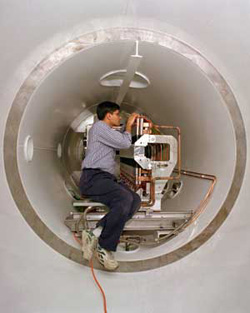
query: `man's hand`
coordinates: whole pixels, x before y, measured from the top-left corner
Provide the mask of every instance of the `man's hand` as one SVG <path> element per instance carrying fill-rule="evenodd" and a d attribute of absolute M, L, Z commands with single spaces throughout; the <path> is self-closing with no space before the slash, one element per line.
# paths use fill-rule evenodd
<path fill-rule="evenodd" d="M 140 115 L 136 113 L 132 113 L 128 119 L 127 122 L 126 127 L 126 131 L 131 133 L 131 130 L 133 123 L 134 125 L 136 118 Z"/>

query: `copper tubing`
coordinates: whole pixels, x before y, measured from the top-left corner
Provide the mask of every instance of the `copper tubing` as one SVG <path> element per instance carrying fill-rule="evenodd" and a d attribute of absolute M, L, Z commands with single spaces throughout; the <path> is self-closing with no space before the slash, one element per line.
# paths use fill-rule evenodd
<path fill-rule="evenodd" d="M 162 237 L 158 238 L 157 243 L 161 243 L 160 242 L 169 238 L 174 235 L 183 228 L 185 228 L 185 227 L 187 223 L 187 221 L 185 221 L 177 227 L 168 234 Z"/>
<path fill-rule="evenodd" d="M 130 185 L 131 189 L 132 188 L 135 192 L 137 188 L 137 185 L 135 183 L 133 178 L 131 178 L 132 176 L 127 173 L 123 171 L 122 170 L 120 174 L 121 176 L 128 185 Z"/>
<path fill-rule="evenodd" d="M 206 205 L 209 200 L 214 189 L 215 183 L 216 185 L 217 180 L 216 176 L 205 174 L 190 171 L 182 170 L 181 169 L 181 174 L 184 175 L 197 178 L 209 180 L 212 182 L 210 186 L 208 191 L 205 196 L 201 201 L 197 209 L 195 210 L 195 214 L 189 220 L 185 221 L 176 228 L 173 231 L 166 235 L 158 239 L 156 243 L 160 243 L 162 241 L 166 240 L 174 235 L 177 235 L 178 232 L 184 229 L 194 222 L 196 220 L 197 220 L 200 215 L 204 210 Z M 156 242 L 151 242 L 153 243 L 148 243 L 149 245 L 154 243 L 155 244 Z M 140 242 L 141 245 L 143 245 L 143 242 Z M 128 239 L 127 242 L 130 242 Z M 132 241 L 131 241 L 132 244 L 134 242 Z"/>
<path fill-rule="evenodd" d="M 208 191 L 205 196 L 201 201 L 194 214 L 189 220 L 185 221 L 170 233 L 165 236 L 162 237 L 157 240 L 158 243 L 169 238 L 173 235 L 177 234 L 179 231 L 184 229 L 194 222 L 200 215 L 204 210 L 206 205 L 209 200 L 214 189 L 215 183 L 216 185 L 217 180 L 216 176 L 200 173 L 190 171 L 182 170 L 181 169 L 181 174 L 184 175 L 197 178 L 209 180 L 212 182 L 210 186 Z"/>
<path fill-rule="evenodd" d="M 192 177 L 201 179 L 205 179 L 211 181 L 211 184 L 208 191 L 200 203 L 195 211 L 195 212 L 191 219 L 185 225 L 185 227 L 189 226 L 192 223 L 197 219 L 204 210 L 206 205 L 210 198 L 216 184 L 217 180 L 216 176 L 207 174 L 189 171 L 184 170 L 177 171 L 180 172 L 179 176 L 180 175 L 184 175 Z M 150 181 L 150 200 L 143 205 L 143 207 L 147 206 L 152 206 L 155 202 L 155 182 L 156 178 L 154 179 L 153 179 L 147 178 L 152 181 Z M 141 180 L 146 181 L 146 176 L 145 179 L 141 179 Z M 177 170 L 174 170 L 175 173 Z"/>
<path fill-rule="evenodd" d="M 153 206 L 155 202 L 155 180 L 168 180 L 179 179 L 181 174 L 180 175 L 181 167 L 181 132 L 179 127 L 169 126 L 165 126 L 153 125 L 152 121 L 150 120 L 146 117 L 142 115 L 141 115 L 137 117 L 135 125 L 136 127 L 136 135 L 143 135 L 143 129 L 144 119 L 148 124 L 149 122 L 149 133 L 153 132 L 152 131 L 153 126 L 158 130 L 159 128 L 172 129 L 176 130 L 178 134 L 178 161 L 177 159 L 178 167 L 178 174 L 177 176 L 165 177 L 156 177 L 152 179 L 153 178 L 147 177 L 143 177 L 141 174 L 141 168 L 136 169 L 136 175 L 135 177 L 130 174 L 126 173 L 123 171 L 122 175 L 132 184 L 132 182 L 131 177 L 136 182 L 135 186 L 138 187 L 140 181 L 148 181 L 150 184 L 150 197 L 149 201 L 145 202 L 141 202 L 143 207 L 149 206 Z M 152 157 L 155 161 L 161 151 L 161 148 L 159 152 L 157 149 L 153 149 L 152 153 Z"/>
<path fill-rule="evenodd" d="M 148 176 L 142 176 L 138 177 L 138 179 L 139 181 L 150 182 L 152 181 L 152 178 Z"/>
<path fill-rule="evenodd" d="M 179 127 L 154 125 L 151 120 L 150 120 L 146 117 L 142 115 L 141 115 L 137 117 L 135 125 L 136 127 L 136 134 L 137 136 L 145 134 L 143 128 L 144 120 L 148 123 L 149 123 L 149 132 L 147 129 L 147 132 L 152 133 L 152 130 L 153 126 L 155 127 L 158 132 L 160 127 L 161 128 L 168 129 L 173 129 L 177 131 L 178 135 L 178 161 L 177 159 L 178 167 L 178 174 L 177 176 L 163 177 L 156 177 L 152 179 L 151 177 L 146 177 L 142 176 L 142 169 L 140 168 L 136 169 L 136 176 L 132 176 L 131 174 L 125 173 L 124 170 L 122 174 L 132 185 L 132 181 L 131 178 L 136 181 L 135 185 L 135 189 L 140 186 L 140 182 L 143 181 L 148 181 L 150 184 L 150 197 L 149 201 L 145 202 L 141 202 L 143 207 L 149 206 L 153 206 L 155 202 L 155 180 L 168 180 L 179 179 L 181 174 L 180 172 L 181 170 L 181 132 Z M 152 156 L 153 160 L 156 160 L 159 155 L 162 151 L 162 147 L 160 147 L 160 151 L 159 151 L 155 148 L 152 152 Z M 128 174 L 129 178 L 125 176 L 128 176 L 125 174 Z M 161 157 L 162 159 L 162 154 Z"/>
<path fill-rule="evenodd" d="M 142 115 L 141 114 L 138 118 L 137 116 L 137 124 L 136 122 L 137 127 L 137 131 L 141 128 L 142 130 L 143 126 L 143 120 L 140 118 L 142 118 L 147 121 L 150 125 L 150 130 L 154 126 L 157 130 L 161 128 L 164 129 L 173 129 L 177 131 L 178 136 L 177 140 L 178 144 L 178 158 L 177 162 L 178 166 L 178 174 L 177 176 L 163 177 L 156 177 L 155 180 L 170 180 L 179 179 L 181 175 L 180 170 L 181 172 L 181 131 L 179 127 L 173 126 L 162 126 L 153 124 L 148 118 Z M 154 155 L 157 153 L 153 153 L 153 158 L 157 157 Z M 140 134 L 136 133 L 138 134 L 136 135 L 142 135 L 141 131 Z"/>
<path fill-rule="evenodd" d="M 141 202 L 141 206 L 144 207 L 153 206 L 155 203 L 155 181 L 153 178 L 150 183 L 150 199 L 147 201 L 145 201 Z"/>
<path fill-rule="evenodd" d="M 200 173 L 190 171 L 182 170 L 181 169 L 181 174 L 184 175 L 197 178 L 209 180 L 212 182 L 208 191 L 200 203 L 195 211 L 195 212 L 191 219 L 186 223 L 184 228 L 185 228 L 195 221 L 200 215 L 204 210 L 206 205 L 210 198 L 216 184 L 217 180 L 216 176 Z"/>
<path fill-rule="evenodd" d="M 146 117 L 142 115 L 141 115 L 137 117 L 137 121 L 135 125 L 137 126 L 137 135 L 143 135 L 142 131 L 143 127 L 143 119 L 150 124 L 149 125 L 150 129 L 154 128 L 152 127 L 154 126 L 157 130 L 161 128 L 164 129 L 173 129 L 177 131 L 178 136 L 177 140 L 178 144 L 178 158 L 177 162 L 178 166 L 178 174 L 177 176 L 163 177 L 157 177 L 154 179 L 159 180 L 168 180 L 179 179 L 181 174 L 180 175 L 181 167 L 181 131 L 179 127 L 173 126 L 165 126 L 157 125 L 153 124 L 151 120 L 150 120 Z M 153 158 L 156 158 L 157 152 L 155 151 L 153 151 Z M 140 134 L 138 134 L 138 130 L 140 130 Z"/>
<path fill-rule="evenodd" d="M 178 174 L 177 176 L 163 177 L 157 177 L 154 179 L 159 180 L 168 180 L 179 179 L 181 175 L 181 131 L 179 127 L 171 126 L 165 126 L 155 125 L 153 126 L 157 129 L 161 128 L 166 129 L 173 129 L 177 131 L 178 137 L 177 141 L 178 143 L 178 158 L 177 162 L 178 170 Z"/>
<path fill-rule="evenodd" d="M 135 177 L 134 175 L 130 174 L 127 172 L 121 169 L 120 168 L 121 175 L 122 175 L 126 176 L 129 180 L 134 181 Z"/>
<path fill-rule="evenodd" d="M 153 126 L 153 125 L 152 121 L 147 118 L 146 116 L 140 115 L 137 117 L 136 123 L 133 125 L 136 125 L 140 123 L 140 119 L 144 119 L 145 121 L 149 123 L 149 126 L 150 130 Z M 142 135 L 141 133 L 140 135 Z"/>
<path fill-rule="evenodd" d="M 204 210 L 205 207 L 207 203 L 210 198 L 215 186 L 217 180 L 216 176 L 207 174 L 189 171 L 184 170 L 180 170 L 181 175 L 184 175 L 196 178 L 210 180 L 211 184 L 208 191 L 198 206 L 193 216 L 185 226 L 186 227 L 188 226 L 196 220 Z M 151 206 L 155 203 L 155 179 L 153 179 L 149 177 L 144 177 L 143 176 L 139 177 L 140 182 L 141 181 L 146 181 L 150 183 L 150 200 L 147 202 L 142 202 L 142 207 Z M 128 176 L 131 176 L 129 177 L 134 179 L 135 177 L 131 175 Z M 175 173 L 178 170 L 174 170 Z"/>
<path fill-rule="evenodd" d="M 139 181 L 145 181 L 150 183 L 150 197 L 148 201 L 143 201 L 141 202 L 141 206 L 144 207 L 153 206 L 155 202 L 155 180 L 148 177 L 138 176 Z M 132 185 L 134 190 L 135 190 L 140 186 L 133 183 L 135 176 L 132 175 L 127 173 L 128 172 L 121 171 L 121 176 L 122 176 Z M 132 180 L 133 178 L 133 181 Z"/>
<path fill-rule="evenodd" d="M 149 201 L 141 203 L 143 207 L 152 206 L 155 202 L 155 180 L 169 180 L 180 179 L 181 175 L 185 175 L 196 178 L 210 180 L 211 184 L 208 191 L 196 209 L 194 214 L 190 220 L 186 221 L 171 234 L 175 234 L 180 229 L 184 229 L 196 220 L 204 210 L 206 205 L 210 198 L 215 186 L 217 179 L 215 176 L 206 174 L 189 171 L 181 170 L 181 131 L 179 127 L 154 125 L 150 120 L 143 116 L 139 116 L 137 119 L 137 135 L 143 135 L 143 119 L 149 123 L 150 127 L 150 132 L 151 134 L 153 125 L 158 132 L 160 128 L 165 129 L 173 129 L 177 131 L 178 137 L 177 141 L 178 143 L 178 153 L 177 168 L 172 172 L 177 173 L 177 176 L 163 177 L 157 177 L 153 178 L 148 176 L 141 176 L 142 171 L 138 169 L 136 176 L 132 178 L 136 180 L 138 187 L 140 181 L 150 182 L 150 197 Z M 157 150 L 153 148 L 152 155 L 152 159 L 155 160 L 159 154 Z M 165 236 L 161 239 L 167 239 Z M 130 179 L 132 177 L 130 174 Z"/>

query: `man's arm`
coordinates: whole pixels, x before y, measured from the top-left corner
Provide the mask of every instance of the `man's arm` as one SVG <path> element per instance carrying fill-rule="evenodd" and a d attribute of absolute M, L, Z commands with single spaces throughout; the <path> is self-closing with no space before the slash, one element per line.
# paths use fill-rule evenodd
<path fill-rule="evenodd" d="M 133 113 L 129 118 L 126 125 L 126 131 L 122 133 L 113 129 L 102 124 L 102 126 L 100 130 L 99 129 L 98 137 L 99 141 L 106 145 L 111 147 L 115 149 L 128 149 L 131 145 L 132 140 L 131 139 L 131 129 L 134 122 L 138 114 Z"/>
<path fill-rule="evenodd" d="M 132 113 L 128 119 L 126 126 L 126 131 L 130 133 L 131 133 L 131 130 L 134 123 L 136 119 L 139 115 L 136 113 Z"/>

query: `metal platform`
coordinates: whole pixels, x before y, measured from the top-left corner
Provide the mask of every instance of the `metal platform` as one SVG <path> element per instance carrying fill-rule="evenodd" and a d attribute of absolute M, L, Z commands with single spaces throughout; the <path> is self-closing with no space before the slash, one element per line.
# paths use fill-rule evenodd
<path fill-rule="evenodd" d="M 105 205 L 101 203 L 97 202 L 94 202 L 92 201 L 88 198 L 84 198 L 84 199 L 72 202 L 74 208 L 75 207 L 77 208 L 82 207 L 90 207 L 88 206 L 95 207 L 105 207 Z"/>
<path fill-rule="evenodd" d="M 165 231 L 171 231 L 178 227 L 190 218 L 192 214 L 185 212 L 139 212 L 134 215 L 132 219 L 126 223 L 124 231 Z M 73 232 L 78 231 L 82 231 L 84 228 L 84 223 L 80 222 L 83 218 L 84 213 L 78 212 L 71 212 L 69 216 L 65 220 L 65 225 Z M 107 213 L 103 208 L 102 211 L 96 212 L 91 212 L 86 215 L 86 219 L 87 223 L 89 229 L 94 229 L 97 222 Z"/>

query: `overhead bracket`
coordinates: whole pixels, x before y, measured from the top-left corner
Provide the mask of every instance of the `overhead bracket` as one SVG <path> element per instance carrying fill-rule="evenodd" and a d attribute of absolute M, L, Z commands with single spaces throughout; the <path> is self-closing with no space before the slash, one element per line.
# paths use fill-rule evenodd
<path fill-rule="evenodd" d="M 138 47 L 139 43 L 140 42 L 136 41 L 136 49 L 135 54 L 130 56 L 130 58 L 127 70 L 122 84 L 120 88 L 119 93 L 116 100 L 116 103 L 120 105 L 122 102 L 129 88 L 131 82 L 139 66 L 142 59 L 142 56 L 138 54 Z"/>

